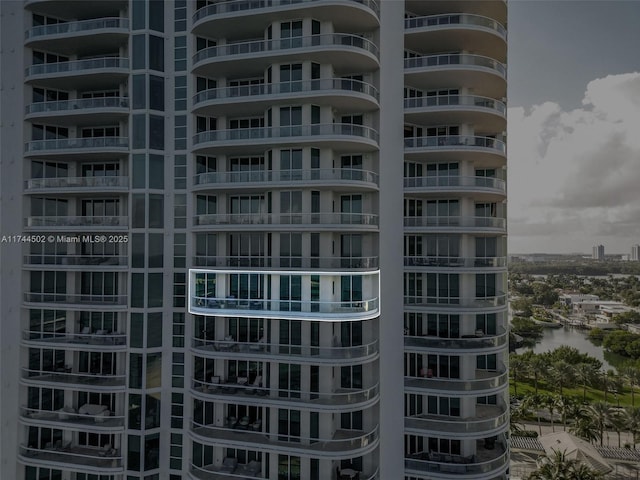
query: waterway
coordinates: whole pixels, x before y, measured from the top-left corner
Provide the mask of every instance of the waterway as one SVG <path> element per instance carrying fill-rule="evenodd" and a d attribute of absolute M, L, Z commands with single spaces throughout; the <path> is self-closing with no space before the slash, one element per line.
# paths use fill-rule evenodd
<path fill-rule="evenodd" d="M 536 353 L 543 353 L 557 348 L 564 345 L 575 347 L 580 351 L 596 358 L 601 361 L 605 370 L 614 369 L 629 358 L 609 352 L 604 351 L 602 347 L 594 344 L 587 338 L 588 330 L 578 329 L 572 327 L 554 328 L 545 328 L 543 332 L 543 338 L 531 349 Z M 517 353 L 522 353 L 529 349 L 527 346 L 516 350 Z"/>

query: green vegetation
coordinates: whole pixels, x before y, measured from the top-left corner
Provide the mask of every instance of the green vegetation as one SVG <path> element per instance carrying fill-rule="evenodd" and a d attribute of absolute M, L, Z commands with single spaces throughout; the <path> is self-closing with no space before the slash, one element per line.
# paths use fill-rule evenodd
<path fill-rule="evenodd" d="M 567 458 L 564 452 L 554 450 L 552 455 L 545 457 L 540 463 L 536 471 L 528 476 L 527 480 L 600 480 L 604 478 L 599 472 L 591 468 L 581 460 Z"/>
<path fill-rule="evenodd" d="M 525 340 L 529 339 L 533 340 L 532 344 L 543 336 L 543 327 L 535 322 L 530 318 L 518 317 L 513 317 L 511 324 L 511 332 L 515 334 L 519 335 L 525 338 Z"/>

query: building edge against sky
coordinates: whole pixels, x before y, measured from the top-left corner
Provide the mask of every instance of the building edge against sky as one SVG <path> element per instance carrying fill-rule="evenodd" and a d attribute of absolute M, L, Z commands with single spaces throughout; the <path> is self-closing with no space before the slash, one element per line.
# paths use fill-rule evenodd
<path fill-rule="evenodd" d="M 1 102 L 0 217 L 2 223 L 0 331 L 2 369 L 0 463 L 3 478 L 77 480 L 212 478 L 335 479 L 415 479 L 504 479 L 509 468 L 506 273 L 506 2 L 436 1 L 377 2 L 373 0 L 87 1 L 27 0 L 1 3 Z"/>

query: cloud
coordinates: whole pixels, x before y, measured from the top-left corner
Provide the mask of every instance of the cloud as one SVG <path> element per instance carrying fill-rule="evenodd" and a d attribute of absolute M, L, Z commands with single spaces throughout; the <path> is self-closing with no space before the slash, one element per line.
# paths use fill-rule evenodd
<path fill-rule="evenodd" d="M 589 251 L 594 243 L 603 243 L 610 251 L 627 252 L 631 245 L 640 242 L 640 72 L 609 76 L 591 81 L 587 86 L 581 107 L 565 112 L 557 103 L 547 102 L 527 109 L 519 107 L 509 109 L 509 209 L 510 249 L 514 252 L 539 251 Z"/>

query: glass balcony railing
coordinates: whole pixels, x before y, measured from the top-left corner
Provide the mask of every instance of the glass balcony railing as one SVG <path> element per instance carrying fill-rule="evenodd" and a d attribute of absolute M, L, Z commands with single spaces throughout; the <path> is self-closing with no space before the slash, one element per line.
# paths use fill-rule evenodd
<path fill-rule="evenodd" d="M 276 8 L 296 5 L 309 6 L 322 3 L 323 0 L 228 0 L 226 1 L 217 1 L 197 10 L 193 16 L 194 23 L 204 18 L 213 16 L 252 10 Z M 376 0 L 349 0 L 356 3 L 361 4 L 371 9 L 376 15 L 379 15 L 379 8 Z"/>
<path fill-rule="evenodd" d="M 127 137 L 85 137 L 83 138 L 66 138 L 42 140 L 34 140 L 25 144 L 25 153 L 44 152 L 48 151 L 53 152 L 63 150 L 80 151 L 84 150 L 107 149 L 128 149 L 129 142 Z"/>
<path fill-rule="evenodd" d="M 506 305 L 506 300 L 507 296 L 501 292 L 497 292 L 496 295 L 483 297 L 455 297 L 433 296 L 418 296 L 404 295 L 404 304 L 407 306 L 448 306 L 468 308 L 486 308 L 497 307 Z"/>
<path fill-rule="evenodd" d="M 124 346 L 127 342 L 127 336 L 125 333 L 111 332 L 104 330 L 100 330 L 94 334 L 84 333 L 50 332 L 28 331 L 23 331 L 23 341 L 53 345 L 58 344 L 65 344 L 99 346 L 111 346 L 115 345 Z"/>
<path fill-rule="evenodd" d="M 231 398 L 241 396 L 252 398 L 263 398 L 270 401 L 279 400 L 285 403 L 301 403 L 313 405 L 339 406 L 362 404 L 377 401 L 379 393 L 379 388 L 377 384 L 371 387 L 350 389 L 342 389 L 332 392 L 315 392 L 287 389 L 279 389 L 262 386 L 240 385 L 232 382 L 226 383 L 217 383 L 193 380 L 193 390 L 195 394 L 213 395 Z"/>
<path fill-rule="evenodd" d="M 247 473 L 247 469 L 248 465 L 239 463 L 235 468 L 233 473 L 228 473 L 228 468 L 223 468 L 222 465 L 210 464 L 202 466 L 197 466 L 192 463 L 189 472 L 191 477 L 200 480 L 247 480 L 247 474 L 253 475 L 256 479 L 255 474 L 253 471 Z M 351 478 L 362 480 L 379 480 L 379 472 L 377 469 L 374 471 L 367 470 L 360 472 L 350 469 L 360 475 Z M 331 474 L 323 480 L 342 480 L 347 477 L 338 476 L 339 467 L 331 469 Z M 258 469 L 262 469 L 261 464 Z"/>
<path fill-rule="evenodd" d="M 204 143 L 256 140 L 263 140 L 294 137 L 305 137 L 303 136 L 315 137 L 316 141 L 318 136 L 352 136 L 364 138 L 378 142 L 378 132 L 370 127 L 352 124 L 337 124 L 321 124 L 292 126 L 270 127 L 246 128 L 222 130 L 212 130 L 199 133 L 193 137 L 193 143 L 196 147 Z"/>
<path fill-rule="evenodd" d="M 493 31 L 502 37 L 506 39 L 506 30 L 504 26 L 490 18 L 478 15 L 457 13 L 453 14 L 434 15 L 408 18 L 405 19 L 405 29 L 409 30 L 414 29 L 421 29 L 429 27 L 436 27 L 459 26 L 478 27 Z"/>
<path fill-rule="evenodd" d="M 443 227 L 476 228 L 481 228 L 502 229 L 506 228 L 506 219 L 498 217 L 484 217 L 462 216 L 418 216 L 414 217 L 404 217 L 404 227 Z"/>
<path fill-rule="evenodd" d="M 64 62 L 36 64 L 26 68 L 25 73 L 26 77 L 37 75 L 51 75 L 71 73 L 75 73 L 80 75 L 85 74 L 91 70 L 117 69 L 124 70 L 128 73 L 129 66 L 129 62 L 128 58 L 110 57 L 104 57 Z"/>
<path fill-rule="evenodd" d="M 443 107 L 451 107 L 451 109 L 460 109 L 464 110 L 465 107 L 486 109 L 501 115 L 506 115 L 506 105 L 502 102 L 488 97 L 468 95 L 436 95 L 432 96 L 404 98 L 404 108 L 408 110 L 415 109 L 426 109 L 430 108 L 439 109 Z"/>
<path fill-rule="evenodd" d="M 295 269 L 311 269 L 315 268 L 330 269 L 355 269 L 368 268 L 366 269 L 379 268 L 378 256 L 366 257 L 274 257 L 259 256 L 254 257 L 222 256 L 197 256 L 192 258 L 194 267 L 227 267 L 250 268 L 272 268 Z"/>
<path fill-rule="evenodd" d="M 94 217 L 86 216 L 38 216 L 36 217 L 27 217 L 25 226 L 30 227 L 124 227 L 128 226 L 128 217 L 110 216 L 98 216 Z"/>
<path fill-rule="evenodd" d="M 21 456 L 28 462 L 31 460 L 37 462 L 40 466 L 44 463 L 53 466 L 58 466 L 62 464 L 75 466 L 81 470 L 85 468 L 119 471 L 122 470 L 122 457 L 119 451 L 110 446 L 101 448 L 84 447 L 68 444 L 65 445 L 46 447 L 42 449 L 32 448 L 22 445 L 19 451 Z"/>
<path fill-rule="evenodd" d="M 416 377 L 406 376 L 404 382 L 405 388 L 415 389 L 436 390 L 441 390 L 443 393 L 448 391 L 459 392 L 468 392 L 473 393 L 504 387 L 508 384 L 508 372 L 503 364 L 500 364 L 497 370 L 476 370 L 475 378 L 471 379 L 460 379 L 437 377 L 430 377 L 427 369 L 426 377 Z"/>
<path fill-rule="evenodd" d="M 350 79 L 334 78 L 322 79 L 286 82 L 271 84 L 264 84 L 216 88 L 202 91 L 196 94 L 193 98 L 193 104 L 196 105 L 203 102 L 208 102 L 227 99 L 252 99 L 259 96 L 270 96 L 284 94 L 288 97 L 297 93 L 304 93 L 315 92 L 322 93 L 334 91 L 360 93 L 370 96 L 377 100 L 378 98 L 378 90 L 372 85 L 362 81 Z"/>
<path fill-rule="evenodd" d="M 60 368 L 55 371 L 37 370 L 22 368 L 22 378 L 31 381 L 65 384 L 90 387 L 101 387 L 107 389 L 115 388 L 122 389 L 126 386 L 126 376 L 122 375 L 99 373 L 73 373 L 70 368 Z"/>
<path fill-rule="evenodd" d="M 128 266 L 128 256 L 103 255 L 56 255 L 32 254 L 24 256 L 24 265 L 45 265 L 49 266 L 58 265 L 66 267 L 71 266 L 99 266 L 103 267 L 110 266 Z"/>
<path fill-rule="evenodd" d="M 447 268 L 502 268 L 507 266 L 507 257 L 455 257 L 433 256 L 404 256 L 404 266 L 430 267 Z"/>
<path fill-rule="evenodd" d="M 70 426 L 97 426 L 109 428 L 110 427 L 124 427 L 124 416 L 117 416 L 113 415 L 107 410 L 101 414 L 95 415 L 77 413 L 75 409 L 65 407 L 55 411 L 47 410 L 41 410 L 21 407 L 21 415 L 23 419 L 47 423 L 63 423 Z"/>
<path fill-rule="evenodd" d="M 96 30 L 107 29 L 119 29 L 128 30 L 130 21 L 126 18 L 114 17 L 108 18 L 98 18 L 94 19 L 37 26 L 30 29 L 25 32 L 25 37 L 27 40 L 50 35 L 60 35 L 85 32 L 92 33 Z"/>
<path fill-rule="evenodd" d="M 31 179 L 26 182 L 26 190 L 36 189 L 61 188 L 65 189 L 76 188 L 127 188 L 129 184 L 129 176 L 93 176 L 91 177 L 66 177 L 44 178 L 37 178 Z"/>
<path fill-rule="evenodd" d="M 506 182 L 498 178 L 479 176 L 425 176 L 421 177 L 404 177 L 404 188 L 454 188 L 458 187 L 472 190 L 475 189 L 484 189 L 496 190 L 502 192 L 506 192 Z"/>
<path fill-rule="evenodd" d="M 270 40 L 258 40 L 246 42 L 230 43 L 206 48 L 197 52 L 193 57 L 193 64 L 195 65 L 205 60 L 219 59 L 233 56 L 253 54 L 258 55 L 268 52 L 275 52 L 284 50 L 326 47 L 332 47 L 356 49 L 364 51 L 378 57 L 379 51 L 375 43 L 368 39 L 358 35 L 338 33 L 324 34 Z"/>
<path fill-rule="evenodd" d="M 119 295 L 81 294 L 29 292 L 24 294 L 24 301 L 31 303 L 53 303 L 70 304 L 87 305 L 120 306 L 126 306 L 128 298 L 126 295 Z"/>
<path fill-rule="evenodd" d="M 69 112 L 80 113 L 84 110 L 116 108 L 129 110 L 129 97 L 101 97 L 99 98 L 76 99 L 61 101 L 52 101 L 32 103 L 26 107 L 26 114 L 52 113 L 57 112 Z M 76 112 L 78 110 L 81 112 Z"/>
<path fill-rule="evenodd" d="M 200 353 L 205 354 L 209 352 L 238 353 L 245 355 L 247 354 L 291 356 L 296 357 L 302 356 L 317 359 L 342 360 L 349 359 L 355 359 L 372 356 L 378 353 L 378 342 L 374 341 L 366 345 L 329 347 L 321 346 L 284 345 L 279 343 L 253 342 L 237 342 L 233 340 L 208 340 L 197 338 L 192 338 L 192 348 Z"/>
<path fill-rule="evenodd" d="M 207 314 L 224 313 L 224 311 L 238 311 L 239 315 L 250 311 L 259 312 L 265 315 L 272 313 L 284 317 L 302 315 L 307 316 L 311 315 L 315 316 L 330 315 L 342 316 L 352 314 L 365 313 L 378 311 L 378 297 L 354 301 L 313 301 L 291 300 L 247 299 L 239 299 L 191 296 L 191 306 L 200 314 Z"/>
<path fill-rule="evenodd" d="M 436 149 L 446 149 L 450 150 L 453 147 L 463 149 L 488 149 L 504 155 L 506 151 L 506 146 L 503 141 L 490 137 L 467 135 L 455 135 L 451 136 L 438 136 L 416 137 L 409 137 L 404 139 L 404 143 L 405 149 L 431 148 Z"/>
<path fill-rule="evenodd" d="M 373 214 L 339 213 L 289 214 L 265 214 L 257 213 L 255 214 L 207 214 L 194 217 L 194 226 L 221 225 L 321 225 L 347 225 L 378 226 L 378 216 Z"/>
<path fill-rule="evenodd" d="M 225 185 L 237 183 L 255 183 L 259 184 L 270 183 L 286 183 L 296 181 L 306 182 L 311 181 L 341 182 L 345 181 L 352 182 L 363 182 L 378 185 L 378 174 L 371 171 L 359 169 L 339 168 L 333 169 L 317 169 L 273 170 L 240 171 L 230 172 L 210 172 L 198 174 L 194 178 L 194 185 Z"/>
<path fill-rule="evenodd" d="M 469 54 L 456 53 L 452 54 L 427 55 L 419 57 L 405 58 L 404 63 L 405 69 L 410 69 L 436 67 L 468 68 L 479 68 L 492 70 L 505 78 L 507 73 L 505 65 L 498 61 L 492 58 L 484 56 Z"/>
<path fill-rule="evenodd" d="M 444 338 L 431 335 L 415 336 L 405 335 L 404 340 L 405 347 L 409 349 L 413 348 L 422 349 L 450 349 L 463 350 L 484 349 L 497 348 L 506 345 L 508 341 L 508 334 L 501 328 L 501 334 L 494 336 L 481 334 L 463 335 L 457 338 Z"/>
<path fill-rule="evenodd" d="M 509 415 L 505 407 L 491 406 L 478 406 L 488 408 L 478 408 L 476 416 L 463 418 L 459 417 L 446 417 L 435 415 L 420 415 L 409 417 L 405 417 L 405 428 L 422 430 L 434 432 L 446 432 L 452 434 L 480 434 L 484 432 L 491 432 L 501 428 L 508 424 L 509 419 Z"/>

